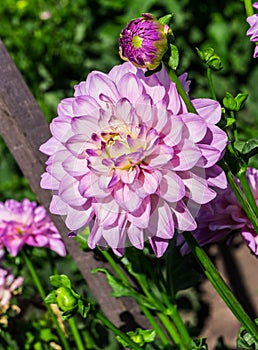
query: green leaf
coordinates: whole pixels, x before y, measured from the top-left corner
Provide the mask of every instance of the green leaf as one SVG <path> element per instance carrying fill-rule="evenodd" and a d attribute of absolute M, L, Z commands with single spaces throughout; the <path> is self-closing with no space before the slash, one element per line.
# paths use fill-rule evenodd
<path fill-rule="evenodd" d="M 245 328 L 246 327 L 241 327 L 239 331 L 239 332 L 237 340 L 237 347 L 241 348 L 242 349 L 247 349 L 254 350 L 258 349 L 258 343 L 253 337 Z M 256 317 L 255 322 L 258 327 L 258 318 L 257 319 Z"/>
<path fill-rule="evenodd" d="M 118 278 L 113 275 L 108 269 L 104 268 L 96 268 L 92 270 L 92 273 L 101 272 L 106 274 L 107 280 L 107 281 L 112 288 L 112 296 L 116 298 L 124 296 L 130 296 L 134 295 L 135 292 L 132 287 L 124 285 L 124 283 Z"/>
<path fill-rule="evenodd" d="M 73 317 L 77 310 L 77 306 L 76 308 L 73 308 L 73 309 L 61 312 L 61 316 L 62 320 L 67 320 L 72 317 Z"/>
<path fill-rule="evenodd" d="M 131 286 L 130 285 L 126 285 L 118 278 L 113 275 L 108 269 L 104 268 L 96 268 L 92 270 L 92 273 L 101 272 L 106 274 L 107 280 L 107 281 L 112 288 L 112 292 L 111 295 L 116 298 L 123 297 L 127 296 L 132 297 L 140 303 L 144 305 L 149 308 L 154 309 L 153 305 L 149 303 L 147 299 L 143 296 Z"/>
<path fill-rule="evenodd" d="M 178 66 L 179 62 L 179 53 L 178 49 L 175 45 L 171 44 L 170 45 L 170 56 L 168 62 L 169 67 L 174 70 L 176 70 Z"/>
<path fill-rule="evenodd" d="M 144 330 L 140 328 L 137 328 L 136 331 L 130 331 L 126 333 L 131 340 L 132 340 L 141 347 L 142 347 L 146 344 L 144 343 L 149 343 L 154 341 L 156 336 L 156 332 L 153 330 Z M 126 341 L 119 336 L 116 336 L 117 340 L 125 347 L 128 347 L 129 345 Z"/>
<path fill-rule="evenodd" d="M 208 348 L 208 347 L 206 343 L 206 338 L 201 338 L 199 339 L 193 339 L 191 345 L 191 350 L 207 350 Z"/>
<path fill-rule="evenodd" d="M 239 93 L 235 98 L 231 93 L 227 92 L 224 98 L 223 99 L 223 103 L 224 107 L 231 111 L 235 111 L 237 112 L 241 110 L 242 109 L 245 102 L 248 97 L 248 94 L 244 93 Z"/>
<path fill-rule="evenodd" d="M 252 157 L 258 154 L 258 137 L 254 138 L 253 138 L 245 142 L 246 141 L 238 141 L 234 142 L 234 146 L 236 150 L 237 150 L 243 155 L 245 160 L 247 160 Z"/>
<path fill-rule="evenodd" d="M 53 291 L 52 291 L 45 297 L 44 302 L 48 304 L 55 304 L 57 303 L 56 298 L 56 293 L 54 289 Z"/>
<path fill-rule="evenodd" d="M 81 298 L 82 299 L 79 299 L 77 306 L 78 304 L 78 311 L 83 318 L 86 318 L 91 308 L 91 303 L 86 301 Z"/>
<path fill-rule="evenodd" d="M 147 261 L 145 261 L 145 257 L 143 255 L 139 256 L 137 251 L 130 251 L 131 255 L 128 255 L 128 259 L 125 255 L 121 260 L 121 261 L 126 268 L 129 273 L 133 276 L 140 280 L 144 287 L 147 289 L 149 288 L 149 284 L 146 275 L 144 268 L 144 265 L 146 268 L 147 264 L 146 266 Z M 131 261 L 128 261 L 130 257 Z"/>
<path fill-rule="evenodd" d="M 162 17 L 158 19 L 158 22 L 164 25 L 166 25 L 164 24 L 170 25 L 170 23 L 174 15 L 175 14 L 167 14 L 169 15 L 162 16 Z"/>
<path fill-rule="evenodd" d="M 66 275 L 62 274 L 60 275 L 53 275 L 49 277 L 50 281 L 50 284 L 54 287 L 58 287 L 56 288 L 63 286 L 68 287 L 66 288 L 71 288 L 71 284 L 70 280 Z"/>
<path fill-rule="evenodd" d="M 226 94 L 224 98 L 223 99 L 223 106 L 229 110 L 234 111 L 236 111 L 237 105 L 237 101 L 236 103 L 235 99 L 231 93 L 227 92 L 226 93 Z"/>
<path fill-rule="evenodd" d="M 244 104 L 248 97 L 248 94 L 246 93 L 239 93 L 235 98 L 235 99 L 237 103 L 237 111 L 241 110 L 242 109 Z"/>

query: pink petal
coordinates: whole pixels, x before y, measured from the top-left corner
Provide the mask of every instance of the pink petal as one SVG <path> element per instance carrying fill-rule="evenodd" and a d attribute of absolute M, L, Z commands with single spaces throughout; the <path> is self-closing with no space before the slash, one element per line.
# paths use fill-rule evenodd
<path fill-rule="evenodd" d="M 78 189 L 79 185 L 79 181 L 67 174 L 63 177 L 63 178 L 60 184 L 59 190 L 59 194 L 62 200 L 66 203 L 72 206 L 79 206 L 83 205 L 86 201 L 86 200 L 80 193 Z"/>
<path fill-rule="evenodd" d="M 99 182 L 99 176 L 96 176 L 93 172 L 89 172 L 84 175 L 82 179 L 80 179 L 79 188 L 78 188 L 81 195 L 86 198 L 90 198 L 93 197 L 98 199 L 99 198 L 103 198 L 107 197 L 110 193 L 108 189 L 106 191 L 105 189 L 100 187 Z"/>
<path fill-rule="evenodd" d="M 202 140 L 204 137 L 206 133 L 207 127 L 206 123 L 203 119 L 203 118 L 194 114 L 188 113 L 184 115 L 180 115 L 180 116 L 184 122 L 187 127 L 189 133 L 189 137 L 192 141 L 196 143 Z"/>
<path fill-rule="evenodd" d="M 74 116 L 79 116 L 88 115 L 94 112 L 94 115 L 97 115 L 98 111 L 100 108 L 100 106 L 94 98 L 88 95 L 83 95 L 75 98 L 72 105 L 73 111 Z"/>
<path fill-rule="evenodd" d="M 89 96 L 90 95 L 100 103 L 104 107 L 105 107 L 105 103 L 101 103 L 100 99 L 99 98 L 100 94 L 108 96 L 111 99 L 115 101 L 119 100 L 119 94 L 116 86 L 112 80 L 106 74 L 98 72 L 92 72 L 88 75 L 86 83 Z"/>
<path fill-rule="evenodd" d="M 143 87 L 140 81 L 135 74 L 130 73 L 126 73 L 119 81 L 117 84 L 118 92 L 119 90 L 120 96 L 121 96 L 126 98 L 133 103 L 135 103 L 139 97 L 140 96 L 142 95 Z"/>
<path fill-rule="evenodd" d="M 210 186 L 215 186 L 219 188 L 224 189 L 227 187 L 227 180 L 226 176 L 224 172 L 218 165 L 215 165 L 210 168 L 206 169 L 206 174 L 207 184 Z"/>
<path fill-rule="evenodd" d="M 142 229 L 143 228 L 147 228 L 149 224 L 150 212 L 151 208 L 150 197 L 148 196 L 143 200 L 141 205 L 137 210 L 133 212 L 127 213 L 127 219 L 135 226 Z"/>
<path fill-rule="evenodd" d="M 53 137 L 50 138 L 50 139 L 39 147 L 39 150 L 43 153 L 49 155 L 53 155 L 56 151 L 61 150 L 66 148 L 58 141 Z"/>
<path fill-rule="evenodd" d="M 176 151 L 176 153 L 171 161 L 172 167 L 173 170 L 182 171 L 188 170 L 192 168 L 196 165 L 198 161 L 201 157 L 201 153 L 197 146 L 193 144 L 193 142 L 187 139 L 184 139 L 180 145 L 174 148 Z"/>
<path fill-rule="evenodd" d="M 69 174 L 74 177 L 78 176 L 82 176 L 87 172 L 90 170 L 87 167 L 87 160 L 83 158 L 82 159 L 74 157 L 73 155 L 69 155 L 62 163 L 62 166 L 65 171 Z"/>
<path fill-rule="evenodd" d="M 149 237 L 149 241 L 156 256 L 157 257 L 159 258 L 160 257 L 164 254 L 168 246 L 169 242 L 169 240 L 163 239 L 155 236 L 153 237 Z"/>
<path fill-rule="evenodd" d="M 89 201 L 89 204 L 83 208 L 79 209 L 74 209 L 70 207 L 67 211 L 67 216 L 65 222 L 66 226 L 71 230 L 74 231 L 85 228 L 91 219 L 93 215 L 93 210 Z"/>
<path fill-rule="evenodd" d="M 149 225 L 147 229 L 147 235 L 150 236 L 155 236 L 164 239 L 170 239 L 173 237 L 174 233 L 174 224 L 171 210 L 167 203 L 161 199 L 156 196 L 154 197 L 153 195 L 152 200 L 152 211 L 150 216 Z"/>
<path fill-rule="evenodd" d="M 174 204 L 173 202 L 170 206 L 173 212 L 173 216 L 175 224 L 175 226 L 178 230 L 185 231 L 190 231 L 195 230 L 197 226 L 195 221 L 187 207 L 182 200 Z"/>
<path fill-rule="evenodd" d="M 48 173 L 43 173 L 41 176 L 40 187 L 44 189 L 54 190 L 58 190 L 59 186 L 59 181 L 54 178 L 53 176 Z"/>
<path fill-rule="evenodd" d="M 98 126 L 98 122 L 99 116 L 97 110 L 97 116 L 92 114 L 79 117 L 74 117 L 71 124 L 74 133 L 77 134 L 83 134 L 84 136 L 85 141 L 91 139 L 91 135 L 95 133 L 97 133 L 97 134 L 101 132 L 100 128 Z"/>
<path fill-rule="evenodd" d="M 116 185 L 114 189 L 114 197 L 117 202 L 121 207 L 127 211 L 132 212 L 138 209 L 142 202 L 142 200 L 130 185 L 119 183 L 121 184 Z"/>
<path fill-rule="evenodd" d="M 58 111 L 58 116 L 63 117 L 71 117 L 73 116 L 72 105 L 74 98 L 65 98 L 58 104 L 57 113 Z"/>
<path fill-rule="evenodd" d="M 195 108 L 200 116 L 203 118 L 208 122 L 214 124 L 218 123 L 221 118 L 221 108 L 220 104 L 216 101 L 209 99 L 203 98 L 201 99 L 196 99 L 192 100 L 192 103 Z"/>
<path fill-rule="evenodd" d="M 58 141 L 62 142 L 66 142 L 67 139 L 73 134 L 71 128 L 71 118 L 69 117 L 58 117 L 54 119 L 53 119 L 50 125 L 50 129 L 52 134 Z"/>
<path fill-rule="evenodd" d="M 185 187 L 183 182 L 180 177 L 176 175 L 177 174 L 171 171 L 166 171 L 168 172 L 163 172 L 162 181 L 161 179 L 160 188 L 160 196 L 167 201 L 171 202 L 175 202 L 182 199 L 184 197 L 185 193 Z"/>
<path fill-rule="evenodd" d="M 54 214 L 61 215 L 66 215 L 67 211 L 67 204 L 63 201 L 62 201 L 60 197 L 56 195 L 53 195 L 49 208 L 50 212 Z"/>
<path fill-rule="evenodd" d="M 90 139 L 84 134 L 76 134 L 69 139 L 67 140 L 66 145 L 67 148 L 73 155 L 78 156 L 82 155 L 85 151 L 87 147 L 87 141 Z"/>
<path fill-rule="evenodd" d="M 96 202 L 92 204 L 94 210 L 97 217 L 98 225 L 104 227 L 110 226 L 114 224 L 117 220 L 119 215 L 120 209 L 118 205 L 111 196 L 110 196 L 100 201 L 102 202 Z"/>
<path fill-rule="evenodd" d="M 206 179 L 201 178 L 200 176 L 196 175 L 193 173 L 189 172 L 188 174 L 184 173 L 182 176 L 183 182 L 186 187 L 187 187 L 186 196 L 194 201 L 199 204 L 205 204 L 205 203 L 209 202 L 216 197 L 216 192 L 211 189 L 208 187 Z"/>
<path fill-rule="evenodd" d="M 138 249 L 141 249 L 141 251 L 144 247 L 144 235 L 143 230 L 137 227 L 132 224 L 128 227 L 127 232 L 127 234 L 130 241 L 132 245 Z"/>

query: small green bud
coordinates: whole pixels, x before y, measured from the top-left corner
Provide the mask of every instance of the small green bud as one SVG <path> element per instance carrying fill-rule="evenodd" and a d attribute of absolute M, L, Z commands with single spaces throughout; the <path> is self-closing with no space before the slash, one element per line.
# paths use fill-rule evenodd
<path fill-rule="evenodd" d="M 68 311 L 75 308 L 77 306 L 78 298 L 73 294 L 72 290 L 66 287 L 62 286 L 63 287 L 60 287 L 55 291 L 56 295 L 56 301 L 59 308 L 63 311 Z"/>
<path fill-rule="evenodd" d="M 201 59 L 207 66 L 213 70 L 218 71 L 222 69 L 222 65 L 220 57 L 217 55 L 215 53 L 213 48 L 210 48 L 202 50 L 196 48 L 198 54 Z"/>

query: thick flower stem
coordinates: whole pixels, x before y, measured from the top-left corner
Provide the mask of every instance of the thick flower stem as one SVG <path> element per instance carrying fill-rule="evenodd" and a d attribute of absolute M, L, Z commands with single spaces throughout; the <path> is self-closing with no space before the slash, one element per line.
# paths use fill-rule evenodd
<path fill-rule="evenodd" d="M 45 300 L 46 295 L 43 287 L 41 283 L 38 275 L 25 249 L 24 248 L 21 252 L 22 257 L 26 264 L 30 272 L 32 278 L 36 286 L 43 301 Z M 70 347 L 61 328 L 55 315 L 50 305 L 45 303 L 45 305 L 53 322 L 55 326 L 64 350 L 70 350 Z"/>
<path fill-rule="evenodd" d="M 196 259 L 202 268 L 205 274 L 212 284 L 220 296 L 224 301 L 229 308 L 239 321 L 247 330 L 254 338 L 258 342 L 258 328 L 255 324 L 246 313 L 242 306 L 239 303 L 213 264 L 203 249 L 199 245 L 193 236 L 190 232 L 183 232 L 184 237 Z"/>
<path fill-rule="evenodd" d="M 244 2 L 246 14 L 247 17 L 252 16 L 254 13 L 252 5 L 252 3 L 253 5 L 252 0 L 244 0 Z"/>
<path fill-rule="evenodd" d="M 184 102 L 187 108 L 188 112 L 192 113 L 197 114 L 197 112 L 190 100 L 189 97 L 183 87 L 174 70 L 170 68 L 166 63 L 165 66 L 165 67 L 172 82 L 174 82 L 176 85 L 177 90 Z"/>
<path fill-rule="evenodd" d="M 140 350 L 143 348 L 139 346 L 134 342 L 123 332 L 114 325 L 105 315 L 98 311 L 95 315 L 104 325 L 105 326 L 112 331 L 115 335 L 120 337 L 121 338 L 129 345 L 130 349 Z"/>
<path fill-rule="evenodd" d="M 77 326 L 73 317 L 72 317 L 68 319 L 68 322 L 75 342 L 78 350 L 85 350 L 85 346 L 84 345 L 79 332 Z"/>
<path fill-rule="evenodd" d="M 164 346 L 169 345 L 170 345 L 170 341 L 169 339 L 155 319 L 152 315 L 148 308 L 143 305 L 138 304 L 140 305 L 139 306 L 146 317 L 159 337 L 162 342 Z M 99 248 L 99 250 L 103 255 L 117 274 L 121 280 L 122 281 L 127 285 L 131 285 L 126 275 L 125 274 L 107 250 L 103 250 Z"/>

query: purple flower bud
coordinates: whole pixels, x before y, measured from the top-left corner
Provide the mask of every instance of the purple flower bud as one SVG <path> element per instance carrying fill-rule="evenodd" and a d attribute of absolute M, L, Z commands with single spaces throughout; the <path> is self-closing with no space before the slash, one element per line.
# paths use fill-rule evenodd
<path fill-rule="evenodd" d="M 172 32 L 168 25 L 159 23 L 157 19 L 152 14 L 142 14 L 142 17 L 131 20 L 123 30 L 120 35 L 119 42 L 120 45 L 119 50 L 120 57 L 125 61 L 129 61 L 137 67 L 140 68 L 148 68 L 149 70 L 153 70 L 158 67 L 164 55 L 168 48 L 167 38 Z"/>

